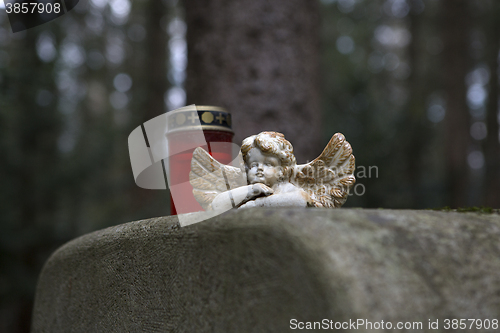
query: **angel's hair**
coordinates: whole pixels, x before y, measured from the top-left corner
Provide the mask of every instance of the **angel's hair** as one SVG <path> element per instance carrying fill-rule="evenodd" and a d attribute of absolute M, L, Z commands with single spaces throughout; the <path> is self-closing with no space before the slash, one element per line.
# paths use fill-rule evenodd
<path fill-rule="evenodd" d="M 243 140 L 241 150 L 245 163 L 247 160 L 247 153 L 253 148 L 259 148 L 262 152 L 276 156 L 281 161 L 281 166 L 285 167 L 296 166 L 296 159 L 293 153 L 293 147 L 289 141 L 287 141 L 282 133 L 274 132 L 262 132 L 257 135 L 251 136 Z"/>

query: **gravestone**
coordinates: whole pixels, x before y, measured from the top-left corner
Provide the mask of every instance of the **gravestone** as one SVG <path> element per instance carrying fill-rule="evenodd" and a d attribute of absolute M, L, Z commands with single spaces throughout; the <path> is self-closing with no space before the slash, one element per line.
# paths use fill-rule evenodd
<path fill-rule="evenodd" d="M 352 322 L 391 323 L 393 330 L 385 328 L 380 331 L 393 331 L 398 323 L 421 323 L 422 329 L 415 331 L 430 331 L 428 323 L 438 321 L 439 329 L 432 332 L 444 331 L 445 319 L 482 319 L 484 323 L 500 318 L 500 214 L 487 214 L 400 210 L 326 209 L 273 209 L 233 210 L 204 222 L 180 228 L 175 216 L 156 218 L 124 224 L 88 234 L 68 243 L 56 251 L 46 263 L 38 282 L 32 325 L 32 333 L 45 332 L 282 332 L 298 326 L 317 323 L 324 325 L 352 324 L 339 331 L 354 331 Z M 356 331 L 366 331 L 370 327 L 358 326 Z"/>

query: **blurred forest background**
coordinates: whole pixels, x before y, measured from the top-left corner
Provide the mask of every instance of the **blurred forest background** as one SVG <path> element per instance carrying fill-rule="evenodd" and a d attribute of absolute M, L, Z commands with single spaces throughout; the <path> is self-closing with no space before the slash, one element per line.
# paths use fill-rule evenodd
<path fill-rule="evenodd" d="M 168 192 L 144 190 L 135 186 L 128 156 L 127 137 L 132 130 L 147 120 L 188 103 L 202 104 L 186 84 L 195 75 L 196 59 L 189 55 L 189 33 L 208 31 L 195 16 L 197 0 L 181 2 L 174 0 L 81 0 L 74 10 L 54 21 L 13 35 L 1 0 L 0 2 L 0 332 L 28 332 L 37 276 L 50 253 L 67 241 L 87 232 L 130 221 L 169 214 Z M 500 0 L 325 0 L 319 1 L 297 0 L 291 3 L 314 3 L 305 10 L 299 9 L 295 12 L 314 15 L 317 26 L 307 30 L 307 40 L 318 40 L 317 49 L 310 52 L 312 61 L 302 64 L 318 71 L 318 83 L 311 82 L 305 98 L 314 101 L 317 124 L 322 128 L 312 128 L 318 137 L 311 139 L 320 151 L 335 132 L 342 132 L 352 145 L 358 167 L 356 193 L 347 200 L 346 207 L 425 208 L 482 205 L 500 208 L 499 63 L 500 39 Z M 230 16 L 246 10 L 244 6 L 227 7 L 227 0 L 204 0 L 212 12 L 223 11 Z M 235 119 L 249 117 L 234 106 L 245 101 L 235 100 L 225 103 Z M 289 0 L 274 0 L 273 11 L 289 6 Z M 274 16 L 262 14 L 268 24 L 265 28 L 272 34 Z M 285 133 L 292 144 L 299 145 L 305 138 Z M 255 86 L 273 84 L 272 78 L 255 79 Z M 279 114 L 277 124 L 285 119 Z M 298 155 L 298 163 L 306 162 Z"/>

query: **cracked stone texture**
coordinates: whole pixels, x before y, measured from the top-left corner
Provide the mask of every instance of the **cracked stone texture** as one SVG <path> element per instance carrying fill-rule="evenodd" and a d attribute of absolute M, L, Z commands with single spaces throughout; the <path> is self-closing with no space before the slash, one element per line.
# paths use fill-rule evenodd
<path fill-rule="evenodd" d="M 54 253 L 45 265 L 38 282 L 31 332 L 280 332 L 289 330 L 292 317 L 300 321 L 320 321 L 325 318 L 335 321 L 363 319 L 388 322 L 421 321 L 426 332 L 429 320 L 439 319 L 442 332 L 442 319 L 465 318 L 500 319 L 500 214 L 486 214 L 403 210 L 323 209 L 250 209 L 230 212 L 201 223 L 181 228 L 175 217 L 163 217 L 124 224 L 88 234 L 69 242 Z"/>

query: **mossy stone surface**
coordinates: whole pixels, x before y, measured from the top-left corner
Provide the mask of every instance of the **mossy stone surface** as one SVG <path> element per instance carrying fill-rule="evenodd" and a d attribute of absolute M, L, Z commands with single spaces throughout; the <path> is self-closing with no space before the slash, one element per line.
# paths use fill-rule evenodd
<path fill-rule="evenodd" d="M 429 320 L 440 319 L 440 332 L 443 319 L 500 319 L 500 214 L 489 214 L 402 210 L 326 209 L 249 209 L 230 212 L 207 221 L 181 228 L 174 217 L 162 217 L 115 226 L 77 238 L 57 250 L 47 262 L 39 279 L 33 315 L 32 332 L 280 332 L 290 330 L 290 320 L 319 321 L 326 318 L 336 322 L 360 319 L 389 322 L 421 321 L 426 332 Z"/>

